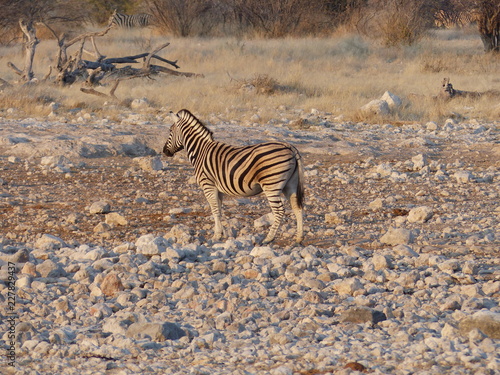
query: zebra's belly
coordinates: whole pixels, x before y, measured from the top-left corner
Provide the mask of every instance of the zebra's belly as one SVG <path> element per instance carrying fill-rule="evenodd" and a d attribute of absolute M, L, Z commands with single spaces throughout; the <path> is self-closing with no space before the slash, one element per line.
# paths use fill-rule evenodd
<path fill-rule="evenodd" d="M 235 189 L 220 185 L 216 187 L 219 191 L 229 196 L 241 196 L 245 197 L 252 196 L 259 194 L 263 191 L 262 190 L 261 185 L 255 184 L 251 187 L 245 187 L 244 189 L 236 188 Z"/>

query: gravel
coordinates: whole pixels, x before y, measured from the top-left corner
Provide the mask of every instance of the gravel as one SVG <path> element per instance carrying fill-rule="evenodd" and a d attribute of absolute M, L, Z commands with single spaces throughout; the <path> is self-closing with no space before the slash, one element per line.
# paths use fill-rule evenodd
<path fill-rule="evenodd" d="M 86 123 L 2 119 L 0 129 L 0 227 L 1 303 L 8 307 L 7 262 L 16 263 L 16 366 L 7 366 L 6 354 L 1 358 L 5 374 L 327 374 L 500 374 L 500 263 L 498 255 L 500 228 L 499 124 L 468 120 L 406 125 L 339 123 L 328 113 L 283 110 L 277 120 L 267 124 L 225 122 L 212 115 L 207 121 L 217 139 L 236 145 L 278 139 L 294 143 L 303 154 L 307 178 L 304 246 L 293 246 L 295 223 L 289 209 L 276 242 L 267 246 L 259 246 L 269 224 L 269 209 L 263 197 L 224 200 L 226 239 L 212 243 L 212 221 L 205 199 L 192 178 L 192 169 L 183 153 L 168 161 L 157 154 L 167 136 L 167 125 L 136 115 L 137 123 L 105 121 L 105 127 Z M 292 129 L 293 121 L 302 118 L 312 125 L 306 130 Z M 9 346 L 8 331 L 3 329 L 0 344 Z M 5 322 L 7 308 L 0 313 Z"/>

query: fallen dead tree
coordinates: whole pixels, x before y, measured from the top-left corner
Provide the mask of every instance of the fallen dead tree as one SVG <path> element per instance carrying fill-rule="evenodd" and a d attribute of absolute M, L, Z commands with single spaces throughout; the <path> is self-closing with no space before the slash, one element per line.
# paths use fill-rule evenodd
<path fill-rule="evenodd" d="M 178 69 L 177 61 L 169 61 L 156 54 L 169 45 L 171 43 L 166 43 L 154 49 L 152 52 L 132 56 L 128 56 L 120 58 L 102 59 L 94 62 L 90 61 L 83 61 L 82 70 L 92 70 L 85 82 L 87 87 L 83 87 L 79 90 L 86 93 L 116 99 L 115 92 L 118 86 L 121 81 L 135 78 L 146 77 L 150 78 L 161 73 L 179 76 L 192 77 L 202 77 L 203 75 L 194 73 L 184 72 L 180 72 L 161 65 L 151 64 L 152 58 L 166 63 Z M 111 87 L 109 95 L 96 90 L 92 87 L 99 85 L 104 81 L 110 82 Z M 138 63 L 139 58 L 144 60 L 141 68 L 134 68 L 129 65 L 119 68 L 115 64 L 132 63 Z"/>

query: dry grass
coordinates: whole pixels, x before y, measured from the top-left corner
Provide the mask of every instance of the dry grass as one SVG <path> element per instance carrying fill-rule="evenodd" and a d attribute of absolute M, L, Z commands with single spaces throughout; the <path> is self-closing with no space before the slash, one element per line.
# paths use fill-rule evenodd
<path fill-rule="evenodd" d="M 258 113 L 262 121 L 279 117 L 284 108 L 309 112 L 313 108 L 354 121 L 440 121 L 454 112 L 464 116 L 487 120 L 498 120 L 500 110 L 498 98 L 483 98 L 479 100 L 457 100 L 447 103 L 437 103 L 431 96 L 438 94 L 442 77 L 450 77 L 455 88 L 471 91 L 483 91 L 500 88 L 500 62 L 497 56 L 484 55 L 479 37 L 473 33 L 465 31 L 434 32 L 415 46 L 394 48 L 385 47 L 355 35 L 344 34 L 327 38 L 282 39 L 278 40 L 239 40 L 232 38 L 204 39 L 200 38 L 170 39 L 171 45 L 164 50 L 162 55 L 179 63 L 181 70 L 205 74 L 203 78 L 192 78 L 165 76 L 149 79 L 138 79 L 122 82 L 116 93 L 121 99 L 147 98 L 158 108 L 173 110 L 187 108 L 202 116 L 213 114 L 229 119 L 242 120 Z M 37 88 L 21 89 L 6 89 L 0 96 L 1 108 L 17 107 L 26 115 L 44 115 L 43 104 L 49 101 L 57 101 L 66 109 L 82 108 L 107 115 L 102 99 L 81 93 L 78 85 L 63 88 L 41 83 Z M 137 54 L 162 43 L 166 40 L 147 30 L 131 32 L 114 30 L 110 34 L 97 41 L 101 52 L 109 57 Z M 367 118 L 358 110 L 362 105 L 381 96 L 387 89 L 404 99 L 404 106 L 397 112 L 383 118 Z M 43 41 L 37 49 L 35 71 L 37 78 L 45 75 L 56 53 L 54 41 Z M 0 77 L 13 82 L 17 77 L 5 67 L 8 60 L 22 66 L 21 47 L 1 47 L 0 52 Z M 245 86 L 255 86 L 256 90 L 241 88 Z M 114 106 L 108 110 L 120 111 Z"/>

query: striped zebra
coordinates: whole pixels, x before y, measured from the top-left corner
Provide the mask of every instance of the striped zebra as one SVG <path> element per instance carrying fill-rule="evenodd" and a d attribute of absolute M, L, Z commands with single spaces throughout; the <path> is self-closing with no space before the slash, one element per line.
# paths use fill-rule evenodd
<path fill-rule="evenodd" d="M 153 23 L 153 17 L 151 14 L 141 13 L 130 15 L 119 13 L 114 12 L 111 18 L 111 24 L 115 25 L 118 27 L 122 28 L 147 27 Z"/>
<path fill-rule="evenodd" d="M 263 192 L 268 199 L 274 218 L 274 222 L 262 244 L 266 244 L 274 240 L 284 215 L 284 210 L 282 194 L 289 200 L 297 222 L 296 242 L 300 244 L 303 239 L 303 210 L 304 188 L 303 166 L 300 154 L 294 146 L 281 142 L 262 143 L 249 146 L 237 147 L 214 141 L 212 132 L 193 115 L 187 110 L 183 109 L 176 114 L 172 114 L 174 122 L 170 129 L 169 137 L 163 148 L 163 153 L 168 157 L 185 148 L 189 159 L 195 170 L 195 176 L 210 206 L 215 223 L 213 241 L 220 241 L 224 233 L 221 222 L 221 206 L 223 193 L 230 196 L 253 196 Z"/>

